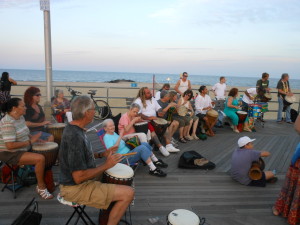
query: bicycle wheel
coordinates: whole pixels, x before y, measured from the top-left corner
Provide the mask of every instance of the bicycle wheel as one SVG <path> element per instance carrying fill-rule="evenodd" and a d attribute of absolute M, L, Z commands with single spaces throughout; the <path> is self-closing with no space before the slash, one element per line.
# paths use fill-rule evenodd
<path fill-rule="evenodd" d="M 109 106 L 107 102 L 103 100 L 96 100 L 95 103 L 95 111 L 94 118 L 96 119 L 100 119 L 104 120 L 105 119 L 111 115 L 111 111 Z"/>

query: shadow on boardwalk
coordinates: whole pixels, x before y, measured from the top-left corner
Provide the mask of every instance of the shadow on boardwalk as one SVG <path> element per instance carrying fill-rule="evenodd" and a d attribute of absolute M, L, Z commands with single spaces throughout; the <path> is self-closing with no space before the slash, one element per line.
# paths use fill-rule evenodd
<path fill-rule="evenodd" d="M 211 225 L 252 225 L 257 224 L 262 225 L 267 224 L 277 225 L 286 224 L 285 219 L 273 216 L 271 212 L 271 207 L 279 192 L 294 149 L 299 141 L 299 137 L 294 130 L 292 125 L 286 124 L 277 124 L 273 121 L 268 121 L 264 128 L 258 127 L 256 133 L 244 133 L 236 134 L 231 131 L 229 127 L 218 129 L 216 136 L 205 141 L 191 141 L 186 144 L 180 144 L 181 152 L 195 150 L 217 164 L 216 168 L 211 171 L 178 169 L 177 164 L 181 154 L 172 154 L 164 160 L 170 165 L 166 170 L 168 175 L 165 179 L 149 176 L 147 166 L 140 166 L 137 170 L 135 176 L 135 189 L 136 193 L 134 204 L 131 208 L 133 225 L 145 225 L 150 224 L 147 219 L 153 217 L 159 217 L 158 225 L 166 224 L 166 217 L 170 211 L 180 208 L 188 209 L 205 218 L 207 223 Z M 252 138 L 256 138 L 254 145 L 256 149 L 270 151 L 272 155 L 265 159 L 266 169 L 277 169 L 279 180 L 276 184 L 269 184 L 266 188 L 249 187 L 238 184 L 229 177 L 230 161 L 231 155 L 236 146 L 237 138 L 246 135 Z M 61 205 L 56 199 L 50 200 L 41 200 L 34 191 L 34 186 L 24 188 L 17 193 L 17 199 L 13 199 L 12 194 L 6 190 L 0 193 L 0 225 L 10 224 L 32 198 L 33 196 L 37 197 L 43 217 L 41 224 L 46 225 L 64 225 L 74 209 Z M 90 132 L 88 135 L 93 144 L 94 150 L 97 151 L 101 149 L 99 140 L 94 132 Z M 91 208 L 86 208 L 88 213 L 97 224 L 98 210 Z M 54 167 L 54 177 L 58 179 L 58 167 Z M 157 151 L 157 157 L 164 158 Z"/>

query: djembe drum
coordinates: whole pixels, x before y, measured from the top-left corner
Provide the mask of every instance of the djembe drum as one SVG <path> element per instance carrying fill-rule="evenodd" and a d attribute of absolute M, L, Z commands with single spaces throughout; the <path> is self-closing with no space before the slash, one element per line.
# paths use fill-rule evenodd
<path fill-rule="evenodd" d="M 51 133 L 54 137 L 54 141 L 59 145 L 60 145 L 63 132 L 64 129 L 66 125 L 63 123 L 55 123 L 47 126 L 49 133 Z"/>
<path fill-rule="evenodd" d="M 169 125 L 167 120 L 160 118 L 157 119 L 152 121 L 151 122 L 151 123 L 154 128 L 155 132 L 159 137 L 159 135 L 163 135 L 165 132 L 168 126 Z"/>
<path fill-rule="evenodd" d="M 32 148 L 32 152 L 44 155 L 45 159 L 45 169 L 44 180 L 47 188 L 50 193 L 51 193 L 55 190 L 55 186 L 53 178 L 52 166 L 55 164 L 57 158 L 58 152 L 58 144 L 54 142 L 46 142 L 44 143 L 37 143 L 33 144 Z"/>
<path fill-rule="evenodd" d="M 141 122 L 137 123 L 134 124 L 135 132 L 138 133 L 145 133 L 147 136 L 148 130 L 148 123 L 146 120 L 145 122 Z"/>
<path fill-rule="evenodd" d="M 254 180 L 258 180 L 262 178 L 262 174 L 265 167 L 265 164 L 262 158 L 258 158 L 260 159 L 257 161 L 253 161 L 251 167 L 249 171 L 249 175 L 250 179 Z"/>
<path fill-rule="evenodd" d="M 237 128 L 239 131 L 240 132 L 244 131 L 243 130 L 243 125 L 247 117 L 248 113 L 244 111 L 237 111 L 236 114 L 237 114 L 239 119 L 238 123 Z"/>
<path fill-rule="evenodd" d="M 296 98 L 295 95 L 291 96 L 287 96 L 287 94 L 283 100 L 283 104 L 284 106 L 283 111 L 285 111 L 287 107 L 291 105 L 295 102 L 296 102 Z"/>
<path fill-rule="evenodd" d="M 167 225 L 200 225 L 200 220 L 198 216 L 194 213 L 188 210 L 184 209 L 176 209 L 169 213 L 169 214 L 167 217 Z"/>
<path fill-rule="evenodd" d="M 103 173 L 102 182 L 105 183 L 115 184 L 122 185 L 126 185 L 131 186 L 131 185 L 133 181 L 134 172 L 133 172 L 132 168 L 124 164 L 118 163 L 115 166 L 107 170 Z M 110 212 L 114 204 L 114 202 L 112 202 L 109 207 L 105 210 L 100 210 L 99 217 L 99 225 L 107 225 L 108 220 Z"/>
<path fill-rule="evenodd" d="M 208 120 L 208 122 L 210 125 L 216 122 L 216 121 L 218 117 L 218 112 L 216 110 L 212 109 L 211 109 L 207 111 L 206 116 Z M 205 129 L 209 128 L 206 126 L 206 123 L 204 127 Z"/>

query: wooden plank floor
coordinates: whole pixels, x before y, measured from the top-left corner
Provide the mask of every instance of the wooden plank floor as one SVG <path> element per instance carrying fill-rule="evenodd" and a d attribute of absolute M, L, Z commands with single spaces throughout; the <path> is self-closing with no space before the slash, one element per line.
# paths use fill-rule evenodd
<path fill-rule="evenodd" d="M 206 224 L 215 225 L 237 225 L 268 224 L 277 225 L 286 224 L 285 219 L 273 216 L 271 212 L 271 207 L 279 192 L 294 149 L 299 141 L 299 137 L 295 132 L 292 125 L 286 124 L 277 124 L 273 121 L 268 121 L 263 128 L 258 125 L 256 133 L 245 133 L 235 134 L 227 127 L 217 129 L 216 136 L 205 141 L 192 141 L 186 144 L 180 144 L 181 153 L 173 154 L 166 158 L 162 156 L 159 152 L 155 152 L 159 157 L 164 159 L 170 166 L 165 170 L 169 175 L 165 178 L 159 178 L 148 175 L 148 166 L 139 166 L 135 174 L 135 199 L 134 204 L 131 208 L 133 225 L 149 225 L 148 218 L 159 217 L 158 225 L 166 224 L 166 216 L 170 211 L 180 208 L 191 210 L 200 216 L 206 218 Z M 236 146 L 238 138 L 245 135 L 255 139 L 254 146 L 259 150 L 267 150 L 273 154 L 265 159 L 266 169 L 277 169 L 279 180 L 276 184 L 269 184 L 266 188 L 249 187 L 241 185 L 232 180 L 228 174 L 231 155 Z M 41 225 L 64 225 L 73 209 L 60 204 L 56 199 L 50 200 L 41 200 L 34 191 L 34 186 L 24 188 L 17 193 L 17 199 L 13 199 L 11 193 L 7 190 L 0 193 L 0 225 L 10 224 L 32 198 L 37 197 L 43 217 Z M 210 171 L 198 170 L 178 169 L 177 164 L 182 151 L 195 150 L 216 164 L 216 168 Z M 100 143 L 95 133 L 91 131 L 88 135 L 93 144 L 94 150 L 97 151 L 101 149 Z M 96 222 L 98 217 L 98 210 L 91 208 L 86 209 L 91 218 Z M 58 179 L 58 167 L 54 167 L 54 177 Z"/>

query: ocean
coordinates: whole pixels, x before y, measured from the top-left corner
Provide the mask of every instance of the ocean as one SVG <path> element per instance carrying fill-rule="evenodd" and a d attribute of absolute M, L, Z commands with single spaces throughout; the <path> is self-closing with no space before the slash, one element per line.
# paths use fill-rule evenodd
<path fill-rule="evenodd" d="M 136 81 L 134 82 L 152 83 L 153 79 L 153 73 L 139 73 L 117 72 L 104 72 L 82 71 L 69 71 L 53 70 L 53 81 L 64 82 L 72 81 L 73 82 L 108 82 L 112 80 L 122 79 L 131 80 Z M 13 79 L 21 81 L 45 81 L 45 70 L 32 70 L 10 69 L 0 69 L 0 73 L 7 71 Z M 240 77 L 226 76 L 227 81 L 227 85 L 231 87 L 255 87 L 257 80 L 262 77 L 258 75 L 257 77 Z M 189 79 L 193 85 L 213 85 L 219 81 L 219 76 L 203 75 L 189 75 Z M 168 83 L 168 82 L 172 84 L 177 82 L 179 78 L 179 74 L 154 74 L 156 82 L 161 84 L 164 83 Z M 291 89 L 300 89 L 300 80 L 296 79 L 290 79 L 290 83 Z M 277 83 L 280 78 L 270 78 L 270 88 L 276 88 Z"/>

